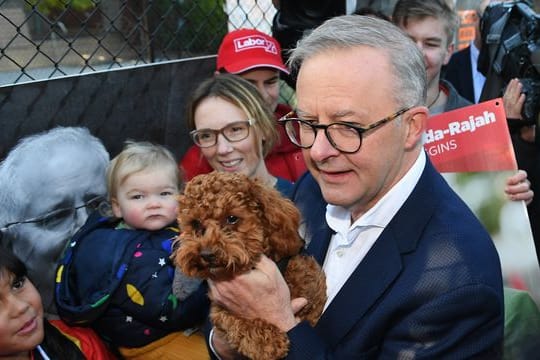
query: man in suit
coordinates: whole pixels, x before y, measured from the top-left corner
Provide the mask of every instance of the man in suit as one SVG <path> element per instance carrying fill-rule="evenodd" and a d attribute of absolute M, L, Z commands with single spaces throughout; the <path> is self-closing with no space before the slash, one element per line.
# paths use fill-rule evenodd
<path fill-rule="evenodd" d="M 480 97 L 485 81 L 485 77 L 482 73 L 478 71 L 477 66 L 479 53 L 482 45 L 482 40 L 479 27 L 481 17 L 485 9 L 490 2 L 489 0 L 477 1 L 474 18 L 475 24 L 475 36 L 470 45 L 454 53 L 451 57 L 443 72 L 444 78 L 452 84 L 461 96 L 473 103 L 479 103 Z"/>
<path fill-rule="evenodd" d="M 310 173 L 298 180 L 293 198 L 303 213 L 305 234 L 308 241 L 307 251 L 317 258 L 326 273 L 328 298 L 322 316 L 314 328 L 295 318 L 295 312 L 305 304 L 305 299 L 290 299 L 290 293 L 276 265 L 264 257 L 253 270 L 234 279 L 210 284 L 213 298 L 231 311 L 248 318 L 262 318 L 286 332 L 290 340 L 288 359 L 429 358 L 500 358 L 503 338 L 503 295 L 500 262 L 492 241 L 478 220 L 435 170 L 423 150 L 422 137 L 428 113 L 426 106 L 426 73 L 422 54 L 415 44 L 396 27 L 381 19 L 359 16 L 341 16 L 329 20 L 300 41 L 290 60 L 294 67 L 299 68 L 297 81 L 298 115 L 301 119 L 283 119 L 291 141 L 301 147 Z M 212 349 L 224 359 L 233 355 L 222 338 L 216 333 L 209 337 Z"/>
<path fill-rule="evenodd" d="M 479 48 L 475 46 L 473 41 L 470 45 L 454 53 L 446 66 L 443 70 L 444 78 L 451 83 L 462 96 L 472 103 L 478 103 L 479 98 L 485 81 L 485 76 L 478 71 L 476 67 L 476 64 L 479 52 Z M 473 80 L 474 75 L 478 77 L 477 97 L 475 97 L 475 90 Z M 475 65 L 473 67 L 473 60 Z"/>

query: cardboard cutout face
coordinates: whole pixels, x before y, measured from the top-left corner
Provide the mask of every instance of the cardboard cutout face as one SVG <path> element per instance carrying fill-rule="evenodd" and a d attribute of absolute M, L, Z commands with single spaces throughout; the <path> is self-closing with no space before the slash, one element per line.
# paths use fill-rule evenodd
<path fill-rule="evenodd" d="M 11 151 L 0 166 L 0 198 L 4 200 L 0 209 L 0 225 L 3 233 L 2 244 L 10 248 L 28 267 L 29 275 L 42 296 L 46 313 L 56 313 L 53 300 L 54 276 L 57 261 L 66 244 L 87 219 L 89 212 L 97 206 L 106 195 L 105 173 L 108 162 L 108 154 L 100 141 L 85 131 L 77 131 L 74 138 L 73 128 L 57 128 L 49 132 L 36 135 L 16 151 Z"/>

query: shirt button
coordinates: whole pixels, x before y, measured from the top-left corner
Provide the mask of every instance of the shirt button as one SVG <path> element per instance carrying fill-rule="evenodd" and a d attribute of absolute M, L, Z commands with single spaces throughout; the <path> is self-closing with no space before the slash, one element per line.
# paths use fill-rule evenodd
<path fill-rule="evenodd" d="M 342 250 L 337 250 L 336 253 L 337 256 L 341 258 L 344 254 L 344 251 Z"/>

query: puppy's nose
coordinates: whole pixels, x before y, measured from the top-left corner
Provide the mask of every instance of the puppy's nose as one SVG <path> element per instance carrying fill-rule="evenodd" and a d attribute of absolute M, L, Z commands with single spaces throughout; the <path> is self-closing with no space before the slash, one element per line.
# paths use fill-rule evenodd
<path fill-rule="evenodd" d="M 200 255 L 205 261 L 211 264 L 213 263 L 215 259 L 215 255 L 214 252 L 208 249 L 203 249 L 202 251 L 201 249 Z"/>

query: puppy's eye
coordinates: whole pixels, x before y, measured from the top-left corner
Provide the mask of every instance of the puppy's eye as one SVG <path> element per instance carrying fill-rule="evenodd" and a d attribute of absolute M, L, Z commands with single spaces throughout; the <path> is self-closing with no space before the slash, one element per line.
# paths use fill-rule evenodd
<path fill-rule="evenodd" d="M 204 234 L 204 228 L 201 222 L 200 221 L 195 219 L 191 221 L 191 224 L 190 224 L 194 231 L 197 235 L 201 235 Z"/>
<path fill-rule="evenodd" d="M 234 225 L 234 224 L 238 223 L 239 219 L 237 216 L 233 215 L 228 215 L 226 219 L 226 223 L 230 225 Z"/>

